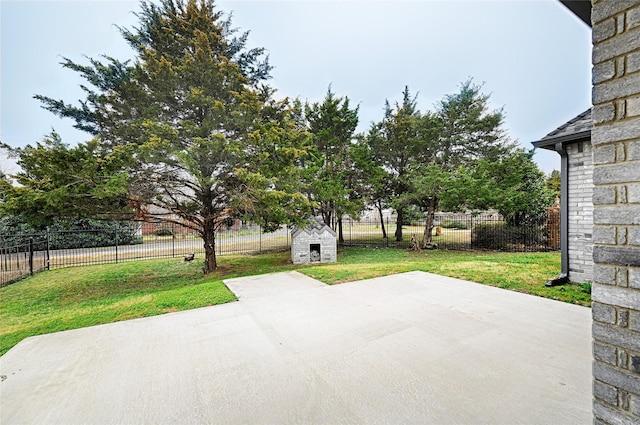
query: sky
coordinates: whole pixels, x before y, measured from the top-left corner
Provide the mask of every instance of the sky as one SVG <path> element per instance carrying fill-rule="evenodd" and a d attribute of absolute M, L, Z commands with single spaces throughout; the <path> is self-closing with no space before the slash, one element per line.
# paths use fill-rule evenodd
<path fill-rule="evenodd" d="M 381 1 L 318 1 L 228 0 L 215 2 L 224 13 L 232 12 L 234 27 L 250 32 L 248 47 L 265 47 L 274 68 L 269 84 L 277 89 L 276 97 L 296 97 L 311 102 L 322 101 L 329 85 L 338 96 L 348 96 L 352 105 L 359 105 L 359 131 L 366 131 L 372 122 L 382 120 L 385 100 L 400 101 L 405 86 L 418 95 L 418 107 L 421 111 L 432 110 L 445 95 L 457 92 L 461 83 L 471 78 L 490 96 L 490 107 L 505 112 L 505 128 L 510 136 L 525 148 L 591 106 L 591 30 L 557 0 Z M 133 59 L 133 52 L 121 37 L 118 27 L 131 28 L 137 24 L 138 2 L 129 0 L 19 1 L 0 0 L 0 141 L 14 147 L 35 144 L 54 129 L 71 145 L 90 139 L 88 135 L 72 128 L 72 121 L 61 119 L 41 108 L 34 95 L 39 94 L 73 103 L 83 98 L 78 74 L 59 66 L 64 57 L 86 65 L 86 57 L 111 56 L 121 60 Z M 546 174 L 560 167 L 558 153 L 537 150 L 534 159 Z M 15 163 L 0 152 L 0 170 L 9 173 L 17 171 Z"/>

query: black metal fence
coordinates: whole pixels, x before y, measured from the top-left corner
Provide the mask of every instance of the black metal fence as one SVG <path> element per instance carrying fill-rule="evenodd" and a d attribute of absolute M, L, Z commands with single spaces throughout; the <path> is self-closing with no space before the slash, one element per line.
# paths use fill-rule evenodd
<path fill-rule="evenodd" d="M 544 214 L 517 224 L 507 222 L 498 214 L 475 215 L 471 214 L 452 214 L 440 213 L 435 216 L 434 227 L 431 232 L 432 245 L 440 249 L 461 250 L 488 250 L 518 252 L 556 251 L 560 249 L 559 216 Z M 345 219 L 342 224 L 342 245 L 351 246 L 379 246 L 405 248 L 412 247 L 412 236 L 422 245 L 425 235 L 426 222 L 422 220 L 407 222 L 402 225 L 402 240 L 397 239 L 398 224 L 392 216 L 381 220 L 372 218 L 359 220 Z"/>
<path fill-rule="evenodd" d="M 0 235 L 0 287 L 43 270 L 69 266 L 111 263 L 153 258 L 182 257 L 194 252 L 196 258 L 204 258 L 203 240 L 188 228 L 176 224 L 164 223 L 156 232 L 141 232 L 135 237 L 124 238 L 118 234 L 118 229 L 94 229 L 55 231 L 17 236 L 13 235 Z M 257 225 L 232 226 L 216 234 L 216 254 L 221 255 L 261 252 L 288 248 L 290 244 L 290 233 L 287 227 L 271 233 L 264 233 L 261 227 Z"/>
<path fill-rule="evenodd" d="M 99 229 L 56 231 L 27 235 L 0 235 L 0 287 L 42 270 L 68 266 L 124 262 L 130 260 L 185 256 L 193 252 L 196 258 L 204 258 L 203 242 L 195 233 L 185 227 L 174 224 L 161 223 L 150 228 L 137 225 L 136 235 L 125 237 L 118 233 L 118 229 Z M 475 216 L 470 214 L 437 214 L 431 240 L 439 249 L 468 250 L 477 249 L 511 251 L 547 251 L 559 249 L 559 223 L 553 217 L 542 217 L 523 225 L 516 226 L 505 222 L 500 216 L 494 215 Z M 413 234 L 421 243 L 424 233 L 425 221 L 418 221 L 402 224 L 402 240 L 396 240 L 397 223 L 392 216 L 381 220 L 373 218 L 357 220 L 347 218 L 342 221 L 342 239 L 339 243 L 346 246 L 367 246 L 409 248 Z M 286 226 L 273 233 L 264 233 L 260 226 L 251 224 L 235 224 L 216 234 L 216 253 L 221 256 L 230 254 L 262 252 L 289 248 L 291 243 L 290 231 Z"/>
<path fill-rule="evenodd" d="M 49 260 L 48 256 L 49 252 L 45 247 L 30 237 L 25 243 L 4 247 L 0 247 L 0 287 L 29 275 L 31 275 L 49 268 Z"/>

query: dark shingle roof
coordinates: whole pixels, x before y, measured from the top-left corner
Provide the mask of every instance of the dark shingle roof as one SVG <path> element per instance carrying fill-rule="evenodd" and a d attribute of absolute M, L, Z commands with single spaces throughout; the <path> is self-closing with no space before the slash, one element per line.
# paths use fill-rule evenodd
<path fill-rule="evenodd" d="M 536 147 L 553 150 L 556 142 L 572 143 L 582 141 L 589 140 L 591 135 L 592 122 L 591 115 L 591 109 L 588 110 L 580 114 L 566 123 L 551 132 L 540 140 L 532 143 Z"/>

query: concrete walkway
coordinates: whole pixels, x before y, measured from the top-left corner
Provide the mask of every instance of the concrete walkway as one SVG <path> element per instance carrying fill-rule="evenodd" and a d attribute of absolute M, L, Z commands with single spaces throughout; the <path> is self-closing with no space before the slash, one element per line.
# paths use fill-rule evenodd
<path fill-rule="evenodd" d="M 591 424 L 591 358 L 590 309 L 426 273 L 415 272 L 329 287 L 294 271 L 225 281 L 240 300 L 229 304 L 28 338 L 0 358 L 0 424 L 446 424 Z"/>

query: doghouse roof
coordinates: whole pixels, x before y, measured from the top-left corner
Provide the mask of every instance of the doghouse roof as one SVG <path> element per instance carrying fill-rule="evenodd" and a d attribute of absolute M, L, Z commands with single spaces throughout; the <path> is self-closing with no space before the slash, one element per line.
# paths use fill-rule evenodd
<path fill-rule="evenodd" d="M 336 232 L 328 226 L 319 218 L 313 218 L 306 227 L 298 227 L 294 229 L 292 233 L 293 239 L 303 232 L 305 232 L 308 234 L 316 234 L 318 235 L 326 231 L 327 231 L 334 237 L 336 237 Z"/>

